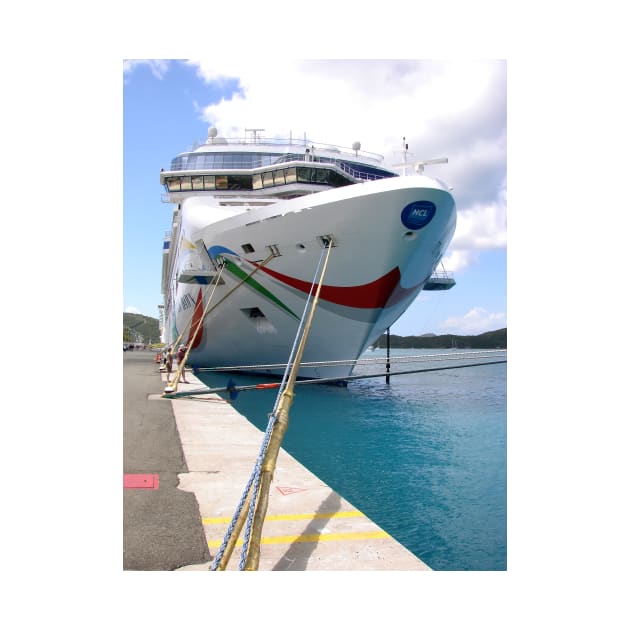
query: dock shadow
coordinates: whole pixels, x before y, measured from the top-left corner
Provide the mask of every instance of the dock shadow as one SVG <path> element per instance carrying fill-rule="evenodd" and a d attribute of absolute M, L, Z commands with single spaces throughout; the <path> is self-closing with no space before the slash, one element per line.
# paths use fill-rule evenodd
<path fill-rule="evenodd" d="M 285 553 L 271 569 L 273 571 L 281 571 L 285 570 L 294 571 L 301 571 L 305 570 L 309 559 L 317 546 L 317 542 L 296 542 L 289 547 Z M 316 511 L 316 514 L 331 514 L 337 512 L 341 506 L 340 496 L 332 490 L 330 495 L 322 502 Z M 319 534 L 330 519 L 313 518 L 307 525 L 300 535 Z"/>

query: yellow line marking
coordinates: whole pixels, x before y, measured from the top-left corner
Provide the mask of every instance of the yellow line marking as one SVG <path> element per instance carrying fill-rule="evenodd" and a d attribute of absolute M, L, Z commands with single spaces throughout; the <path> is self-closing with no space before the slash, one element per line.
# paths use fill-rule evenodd
<path fill-rule="evenodd" d="M 390 535 L 381 530 L 372 532 L 351 532 L 331 534 L 312 534 L 265 537 L 261 538 L 261 544 L 273 544 L 292 543 L 297 542 L 301 543 L 346 540 L 360 540 L 369 539 L 390 538 Z M 223 540 L 217 539 L 208 541 L 208 547 L 213 548 L 218 548 L 222 545 Z M 238 546 L 243 546 L 244 540 L 239 538 L 236 544 Z"/>
<path fill-rule="evenodd" d="M 339 518 L 358 517 L 365 515 L 359 511 L 341 511 L 343 512 L 327 513 L 286 514 L 272 515 L 268 515 L 265 517 L 265 521 L 279 521 L 323 519 Z M 207 517 L 202 519 L 202 524 L 209 524 L 230 523 L 233 517 Z"/>

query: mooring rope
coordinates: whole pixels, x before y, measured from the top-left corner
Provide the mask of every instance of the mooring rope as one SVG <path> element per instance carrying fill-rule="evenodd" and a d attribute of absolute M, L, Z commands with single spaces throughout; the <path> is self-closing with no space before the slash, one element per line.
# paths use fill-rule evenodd
<path fill-rule="evenodd" d="M 209 307 L 212 301 L 215 292 L 220 280 L 225 265 L 221 264 L 218 274 L 215 276 L 215 280 L 212 291 L 208 299 L 194 333 L 190 338 L 191 342 L 185 353 L 184 358 L 179 363 L 172 382 L 168 384 L 166 389 L 176 391 L 179 380 L 184 370 L 187 359 L 193 343 L 203 323 Z M 189 325 L 191 325 L 194 315 L 193 311 Z M 179 338 L 183 337 L 183 331 Z"/>
<path fill-rule="evenodd" d="M 306 316 L 310 305 L 316 283 L 316 278 L 320 276 L 320 285 L 321 283 L 320 271 L 324 255 L 325 249 L 323 249 L 318 262 L 313 280 L 307 297 L 305 303 L 302 315 L 295 335 L 294 340 L 287 362 L 284 366 L 285 368 L 281 385 L 281 390 L 287 382 L 291 368 L 295 360 L 295 356 L 298 348 L 298 343 L 302 335 L 306 320 Z M 272 414 L 276 412 L 280 400 L 281 392 L 280 390 L 275 400 Z"/>
<path fill-rule="evenodd" d="M 473 363 L 461 365 L 426 368 L 389 372 L 373 373 L 340 377 L 333 377 L 297 380 L 293 385 L 302 385 L 335 383 L 382 377 L 388 375 L 392 376 L 422 373 L 481 366 L 507 363 L 507 359 L 496 361 L 486 361 L 478 363 Z M 207 388 L 195 390 L 191 390 L 166 396 L 166 397 L 179 398 L 189 396 L 194 396 L 204 394 L 211 394 L 227 392 L 232 393 L 255 390 L 275 389 L 280 387 L 280 383 L 262 383 L 258 384 L 239 386 L 230 386 L 215 388 Z"/>
<path fill-rule="evenodd" d="M 239 566 L 239 570 L 245 570 L 250 554 L 251 535 L 254 523 L 262 478 L 263 467 L 274 428 L 278 420 L 278 413 L 283 394 L 287 389 L 287 383 L 290 382 L 292 366 L 300 363 L 296 356 L 301 346 L 297 343 L 304 339 L 309 323 L 306 319 L 306 316 L 316 282 L 319 276 L 318 288 L 322 285 L 324 271 L 320 272 L 321 265 L 324 257 L 325 248 L 321 254 L 296 334 L 276 400 L 269 418 L 268 427 L 268 434 L 256 464 L 256 480 L 248 513 L 244 539 Z M 258 536 L 258 544 L 261 537 Z"/>
<path fill-rule="evenodd" d="M 382 363 L 388 361 L 392 363 L 402 363 L 432 361 L 447 361 L 456 358 L 466 358 L 470 357 L 481 358 L 507 352 L 507 349 L 489 349 L 475 351 L 456 353 L 451 352 L 432 355 L 425 354 L 419 355 L 394 355 L 389 358 L 383 357 L 348 359 L 321 361 L 302 362 L 300 367 L 327 367 L 349 365 L 366 365 L 372 363 Z M 287 367 L 286 363 L 278 363 L 274 364 L 259 364 L 194 368 L 198 372 L 224 372 L 278 369 Z"/>
<path fill-rule="evenodd" d="M 275 471 L 277 459 L 283 439 L 289 424 L 289 411 L 293 402 L 294 394 L 294 386 L 309 334 L 323 284 L 331 252 L 334 245 L 331 237 L 326 244 L 326 255 L 306 323 L 304 327 L 286 385 L 280 396 L 275 422 L 261 471 L 261 479 L 260 498 L 256 505 L 256 509 L 252 526 L 252 542 L 248 549 L 244 570 L 258 570 L 260 555 L 260 547 L 263 525 L 267 510 L 271 482 Z"/>
<path fill-rule="evenodd" d="M 269 415 L 268 423 L 256 463 L 242 495 L 236 510 L 226 532 L 224 539 L 209 570 L 225 570 L 241 529 L 245 521 L 243 508 L 248 500 L 249 502 L 245 539 L 242 549 L 239 570 L 244 570 L 249 552 L 251 535 L 260 488 L 262 468 L 276 421 L 279 404 L 281 400 L 282 389 L 278 395 L 272 411 Z M 302 337 L 308 309 L 324 255 L 324 250 L 322 250 L 310 291 L 305 303 L 304 309 L 298 327 L 282 381 L 279 385 L 285 385 L 289 377 L 291 364 L 295 361 L 295 354 L 298 347 L 298 340 Z M 322 286 L 323 272 L 318 285 Z"/>
<path fill-rule="evenodd" d="M 196 330 L 195 334 L 191 339 L 195 339 L 197 332 L 201 327 L 206 316 L 215 309 L 250 278 L 260 269 L 264 267 L 277 254 L 271 253 L 262 263 L 261 265 L 256 267 L 236 285 L 230 290 L 210 309 L 208 309 L 214 293 L 214 290 L 208 301 Z M 176 391 L 181 371 L 185 365 L 192 347 L 193 346 L 188 347 L 185 355 L 178 369 L 176 376 L 173 382 L 168 385 L 167 390 L 172 391 Z M 218 286 L 218 280 L 225 265 L 222 263 L 220 272 L 216 279 L 215 288 Z"/>
<path fill-rule="evenodd" d="M 194 317 L 194 308 L 190 318 L 183 328 L 181 332 L 178 336 L 173 344 L 169 344 L 172 349 L 175 350 L 181 341 L 186 331 L 192 324 Z M 205 298 L 207 292 L 211 285 L 206 285 L 203 290 L 202 295 L 202 302 Z M 213 287 L 212 295 L 215 289 L 218 284 L 218 281 L 215 276 L 216 283 L 214 283 Z M 219 277 L 222 270 L 222 265 L 219 271 Z M 212 298 L 211 294 L 210 301 Z"/>

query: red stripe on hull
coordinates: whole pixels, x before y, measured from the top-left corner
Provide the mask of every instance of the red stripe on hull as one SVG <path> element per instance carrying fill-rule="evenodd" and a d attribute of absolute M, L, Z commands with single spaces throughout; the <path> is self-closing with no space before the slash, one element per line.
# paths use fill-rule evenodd
<path fill-rule="evenodd" d="M 341 286 L 323 285 L 320 294 L 320 299 L 336 304 L 356 308 L 381 308 L 386 305 L 392 293 L 398 285 L 400 278 L 400 270 L 396 267 L 380 278 L 372 282 L 357 286 Z M 310 293 L 312 283 L 287 276 L 276 271 L 255 265 L 261 270 L 277 280 L 302 292 Z"/>
<path fill-rule="evenodd" d="M 194 334 L 202 318 L 203 310 L 202 292 L 200 288 L 198 294 L 193 313 L 191 325 L 189 332 L 188 347 L 192 349 L 196 348 L 201 342 L 203 334 L 203 326 L 201 326 L 197 334 L 195 336 Z"/>

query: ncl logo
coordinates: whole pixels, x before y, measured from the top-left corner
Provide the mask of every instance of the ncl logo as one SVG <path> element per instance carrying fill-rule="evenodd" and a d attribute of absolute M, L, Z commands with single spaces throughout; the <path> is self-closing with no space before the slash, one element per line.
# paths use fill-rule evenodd
<path fill-rule="evenodd" d="M 409 229 L 417 230 L 427 225 L 432 219 L 436 211 L 436 207 L 434 203 L 427 200 L 416 201 L 409 204 L 402 210 L 401 217 L 402 224 Z"/>

